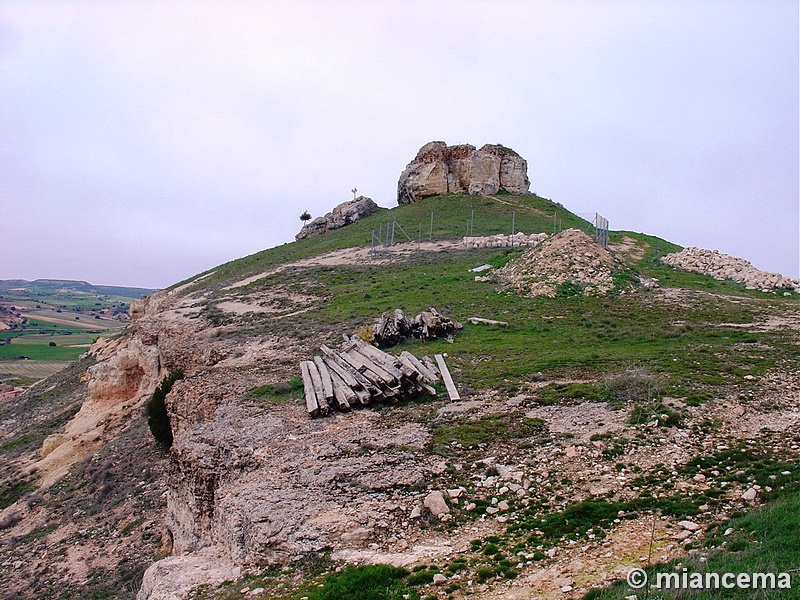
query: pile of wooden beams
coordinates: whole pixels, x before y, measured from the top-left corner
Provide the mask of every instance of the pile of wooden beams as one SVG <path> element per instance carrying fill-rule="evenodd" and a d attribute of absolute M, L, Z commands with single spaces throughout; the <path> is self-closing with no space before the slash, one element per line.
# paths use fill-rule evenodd
<path fill-rule="evenodd" d="M 438 338 L 450 338 L 463 328 L 462 324 L 451 320 L 437 312 L 435 308 L 432 307 L 413 317 L 407 315 L 400 309 L 391 312 L 384 312 L 374 327 L 374 337 L 377 344 L 382 347 L 389 347 L 413 338 L 420 339 L 426 341 Z"/>
<path fill-rule="evenodd" d="M 390 355 L 354 336 L 338 350 L 334 350 L 325 345 L 321 346 L 322 355 L 300 363 L 307 408 L 312 417 L 329 414 L 334 409 L 346 411 L 358 406 L 368 405 L 374 402 L 395 402 L 412 399 L 424 394 L 435 396 L 437 392 L 433 386 L 439 381 L 441 367 L 425 356 L 421 361 L 405 350 L 398 356 Z M 449 380 L 448 393 L 453 382 L 448 372 L 444 379 Z"/>

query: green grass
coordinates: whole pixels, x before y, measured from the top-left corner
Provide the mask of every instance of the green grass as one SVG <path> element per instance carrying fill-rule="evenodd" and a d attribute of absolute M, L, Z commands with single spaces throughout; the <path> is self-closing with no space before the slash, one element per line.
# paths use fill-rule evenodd
<path fill-rule="evenodd" d="M 776 573 L 795 571 L 791 576 L 793 589 L 755 590 L 726 589 L 712 590 L 650 590 L 650 598 L 674 599 L 758 598 L 795 599 L 800 582 L 797 570 L 800 565 L 800 523 L 796 517 L 800 512 L 800 494 L 788 494 L 758 510 L 724 523 L 707 532 L 707 550 L 684 560 L 658 564 L 647 569 L 650 581 L 655 581 L 655 574 L 679 572 L 685 567 L 689 573 Z M 609 588 L 594 590 L 584 596 L 584 600 L 620 600 L 632 594 L 644 598 L 644 592 L 635 593 L 626 583 L 621 582 Z M 730 527 L 734 532 L 727 537 L 723 534 Z"/>
<path fill-rule="evenodd" d="M 266 384 L 252 388 L 248 393 L 249 397 L 260 400 L 269 404 L 281 403 L 294 398 L 300 398 L 303 391 L 303 384 L 302 379 L 298 377 L 294 377 L 288 381 L 272 384 Z"/>
<path fill-rule="evenodd" d="M 15 359 L 23 357 L 33 360 L 42 360 L 51 361 L 55 360 L 64 361 L 71 361 L 76 359 L 82 354 L 87 351 L 87 348 L 81 347 L 49 346 L 47 341 L 41 340 L 31 340 L 19 341 L 18 339 L 9 344 L 0 345 L 0 358 L 11 359 Z"/>
<path fill-rule="evenodd" d="M 436 423 L 433 428 L 433 441 L 435 450 L 440 453 L 446 453 L 449 445 L 454 443 L 466 448 L 474 448 L 482 444 L 500 441 L 518 441 L 540 435 L 545 429 L 543 420 L 536 418 L 526 418 L 518 413 L 501 413 L 487 416 L 477 420 L 453 423 Z"/>

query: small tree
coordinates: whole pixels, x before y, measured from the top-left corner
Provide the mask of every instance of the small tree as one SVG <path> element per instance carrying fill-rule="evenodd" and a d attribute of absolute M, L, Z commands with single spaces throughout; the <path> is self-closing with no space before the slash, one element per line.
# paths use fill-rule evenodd
<path fill-rule="evenodd" d="M 173 434 L 169 417 L 164 400 L 171 390 L 175 381 L 183 378 L 184 374 L 183 370 L 179 368 L 172 371 L 164 377 L 146 404 L 145 409 L 148 425 L 155 440 L 166 449 L 170 448 L 173 442 Z"/>
<path fill-rule="evenodd" d="M 310 221 L 312 217 L 310 213 L 306 210 L 299 217 L 301 221 L 305 222 Z"/>

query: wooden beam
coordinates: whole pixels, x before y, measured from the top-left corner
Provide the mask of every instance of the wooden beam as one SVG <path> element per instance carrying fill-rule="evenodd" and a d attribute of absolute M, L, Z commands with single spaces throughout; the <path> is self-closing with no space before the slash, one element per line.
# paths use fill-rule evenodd
<path fill-rule="evenodd" d="M 384 352 L 360 339 L 354 337 L 352 340 L 354 348 L 361 354 L 370 359 L 376 364 L 385 370 L 393 377 L 398 380 L 404 377 L 411 375 L 396 367 L 397 359 L 393 356 Z"/>
<path fill-rule="evenodd" d="M 366 356 L 354 348 L 345 353 L 342 353 L 342 357 L 359 371 L 363 374 L 367 369 L 378 376 L 379 380 L 389 386 L 396 384 L 399 380 L 385 369 Z"/>
<path fill-rule="evenodd" d="M 334 391 L 330 373 L 322 358 L 316 355 L 313 359 L 322 380 L 323 389 L 326 400 L 329 402 L 334 398 Z"/>
<path fill-rule="evenodd" d="M 404 350 L 400 355 L 400 359 L 408 362 L 415 368 L 428 383 L 433 384 L 439 381 L 435 372 L 432 371 L 424 365 L 412 354 Z"/>
<path fill-rule="evenodd" d="M 440 354 L 435 354 L 435 359 L 444 382 L 451 401 L 455 401 L 460 400 L 460 396 L 458 392 L 442 355 Z"/>
<path fill-rule="evenodd" d="M 346 367 L 332 355 L 328 355 L 323 360 L 330 370 L 338 374 L 349 387 L 354 388 L 358 387 L 360 385 L 348 367 Z"/>
<path fill-rule="evenodd" d="M 438 377 L 442 375 L 440 372 L 433 360 L 432 360 L 427 356 L 422 357 L 422 361 L 427 368 Z"/>
<path fill-rule="evenodd" d="M 308 412 L 310 416 L 314 417 L 318 416 L 320 412 L 315 393 L 313 383 L 311 379 L 310 372 L 308 367 L 309 363 L 308 361 L 302 361 L 300 364 L 302 377 L 304 385 L 305 398 Z"/>
<path fill-rule="evenodd" d="M 502 327 L 507 327 L 508 323 L 503 321 L 499 321 L 495 320 L 476 317 L 472 317 L 468 319 L 471 323 L 475 324 L 479 324 L 496 325 Z"/>
<path fill-rule="evenodd" d="M 335 372 L 330 372 L 330 373 L 335 400 L 341 410 L 348 411 L 351 407 L 350 403 L 358 401 L 358 398 L 356 394 L 350 387 L 346 385 L 342 378 Z"/>
<path fill-rule="evenodd" d="M 318 406 L 321 414 L 327 414 L 329 411 L 329 407 L 325 397 L 325 393 L 320 374 L 315 363 L 307 360 L 309 373 L 311 378 Z"/>

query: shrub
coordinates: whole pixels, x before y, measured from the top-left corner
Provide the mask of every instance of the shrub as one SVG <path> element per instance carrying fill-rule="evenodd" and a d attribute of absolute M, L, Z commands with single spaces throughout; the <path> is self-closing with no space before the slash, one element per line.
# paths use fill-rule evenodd
<path fill-rule="evenodd" d="M 332 573 L 326 577 L 321 588 L 309 594 L 310 600 L 400 600 L 405 599 L 418 600 L 419 594 L 402 580 L 410 574 L 407 570 L 387 565 L 366 565 L 364 566 L 349 566 L 339 573 Z"/>
<path fill-rule="evenodd" d="M 368 325 L 364 325 L 359 327 L 354 331 L 354 335 L 369 344 L 373 344 L 375 341 L 375 331 L 373 327 Z"/>
<path fill-rule="evenodd" d="M 171 390 L 175 381 L 183 378 L 184 374 L 183 369 L 175 369 L 165 376 L 150 398 L 147 402 L 145 408 L 148 425 L 152 434 L 156 441 L 166 449 L 170 448 L 173 442 L 173 435 L 169 417 L 164 400 Z"/>
<path fill-rule="evenodd" d="M 663 388 L 663 383 L 659 377 L 642 368 L 634 368 L 624 371 L 610 374 L 604 378 L 604 386 L 615 400 L 625 403 L 634 402 L 645 402 L 661 396 Z"/>

